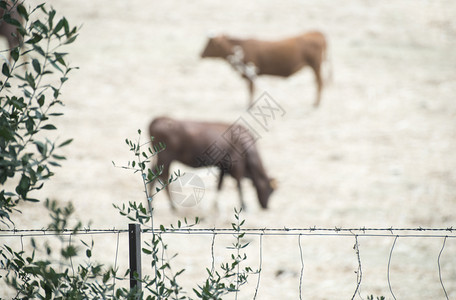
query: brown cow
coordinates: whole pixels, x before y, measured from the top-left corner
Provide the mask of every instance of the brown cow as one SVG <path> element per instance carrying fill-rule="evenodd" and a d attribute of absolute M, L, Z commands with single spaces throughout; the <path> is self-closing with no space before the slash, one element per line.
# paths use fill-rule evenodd
<path fill-rule="evenodd" d="M 225 173 L 230 174 L 237 182 L 241 206 L 245 207 L 241 186 L 241 179 L 245 177 L 251 179 L 256 190 L 259 202 L 262 208 L 267 208 L 269 198 L 274 189 L 274 181 L 268 177 L 263 166 L 252 136 L 247 129 L 239 125 L 229 125 L 221 123 L 198 122 L 192 121 L 181 121 L 165 117 L 159 117 L 150 122 L 149 133 L 155 143 L 165 143 L 166 149 L 158 154 L 156 165 L 164 167 L 160 179 L 165 182 L 169 176 L 169 169 L 171 162 L 178 161 L 194 168 L 209 166 L 217 166 L 220 170 L 220 175 L 218 183 L 218 191 L 220 191 Z M 173 211 L 175 205 L 170 201 Z M 169 190 L 166 189 L 170 200 Z"/>
<path fill-rule="evenodd" d="M 0 36 L 4 36 L 8 43 L 9 47 L 9 51 L 19 46 L 22 42 L 21 35 L 17 32 L 18 27 L 15 25 L 6 22 L 3 18 L 5 14 L 5 10 L 3 8 L 0 8 Z M 6 11 L 9 15 L 10 18 L 16 20 L 21 24 L 23 23 L 23 19 L 20 15 L 17 10 L 17 2 L 6 1 L 11 5 L 15 5 L 12 7 L 7 7 Z M 11 53 L 9 59 L 11 62 Z"/>
<path fill-rule="evenodd" d="M 232 38 L 222 35 L 210 38 L 204 50 L 201 55 L 201 57 L 221 58 L 225 59 L 235 67 L 248 82 L 250 97 L 250 105 L 253 100 L 255 75 L 271 75 L 283 77 L 288 77 L 295 73 L 307 65 L 313 69 L 315 75 L 317 86 L 317 91 L 316 100 L 314 104 L 315 107 L 319 106 L 323 84 L 321 73 L 321 66 L 326 57 L 327 42 L 323 34 L 317 31 L 313 31 L 294 37 L 278 41 L 264 41 L 253 39 L 240 39 Z"/>

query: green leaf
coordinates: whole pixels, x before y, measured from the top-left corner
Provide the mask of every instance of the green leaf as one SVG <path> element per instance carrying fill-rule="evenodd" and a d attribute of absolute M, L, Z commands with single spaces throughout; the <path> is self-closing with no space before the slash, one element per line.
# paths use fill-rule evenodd
<path fill-rule="evenodd" d="M 68 258 L 76 256 L 77 254 L 76 248 L 72 245 L 70 245 L 63 249 L 62 249 L 61 253 L 64 258 Z"/>
<path fill-rule="evenodd" d="M 29 202 L 33 202 L 36 203 L 41 201 L 39 199 L 31 198 L 25 198 L 24 200 Z"/>
<path fill-rule="evenodd" d="M 37 72 L 38 74 L 41 73 L 41 66 L 38 60 L 37 59 L 33 59 L 32 61 L 32 65 L 36 73 Z"/>
<path fill-rule="evenodd" d="M 42 142 L 38 141 L 34 141 L 35 146 L 36 144 L 37 149 L 42 156 L 45 156 L 47 151 L 47 148 Z"/>
<path fill-rule="evenodd" d="M 63 17 L 57 24 L 54 29 L 53 32 L 53 34 L 55 34 L 62 29 L 65 23 L 65 19 Z"/>
<path fill-rule="evenodd" d="M 17 11 L 21 17 L 22 17 L 26 20 L 28 21 L 29 17 L 29 15 L 26 9 L 23 4 L 19 4 L 17 7 Z"/>
<path fill-rule="evenodd" d="M 25 43 L 34 45 L 41 41 L 43 39 L 42 35 L 38 34 L 34 34 L 33 37 L 26 41 Z M 41 54 L 41 55 L 45 56 L 44 51 L 40 48 L 42 47 L 37 46 L 33 49 L 35 50 Z"/>
<path fill-rule="evenodd" d="M 66 157 L 54 154 L 53 156 L 52 154 L 52 157 L 58 160 L 66 160 Z"/>
<path fill-rule="evenodd" d="M 50 62 L 52 66 L 58 70 L 62 73 L 63 73 L 63 70 L 58 66 L 54 60 L 51 60 Z M 58 97 L 56 96 L 55 96 L 56 98 Z"/>
<path fill-rule="evenodd" d="M 44 57 L 46 57 L 46 54 L 42 48 L 38 45 L 33 45 L 33 50 L 37 52 Z"/>
<path fill-rule="evenodd" d="M 31 87 L 34 89 L 36 88 L 35 80 L 33 76 L 32 77 L 31 73 L 27 73 L 25 78 L 27 82 L 30 86 Z"/>
<path fill-rule="evenodd" d="M 52 87 L 53 91 L 54 91 L 53 96 L 56 100 L 60 94 L 59 89 L 58 89 L 54 87 Z"/>
<path fill-rule="evenodd" d="M 46 130 L 54 130 L 58 129 L 53 125 L 51 124 L 47 124 L 43 126 L 42 125 L 41 129 Z"/>
<path fill-rule="evenodd" d="M 4 21 L 9 24 L 13 25 L 20 28 L 21 24 L 17 19 L 12 18 L 10 14 L 9 13 L 5 13 L 3 16 L 3 21 Z"/>
<path fill-rule="evenodd" d="M 38 101 L 37 99 L 38 103 L 40 106 L 41 108 L 44 104 L 45 100 L 45 95 L 41 95 L 38 99 Z"/>
<path fill-rule="evenodd" d="M 8 141 L 14 139 L 13 131 L 12 131 L 7 128 L 4 128 L 3 126 L 1 127 L 0 128 L 0 137 L 1 137 Z"/>
<path fill-rule="evenodd" d="M 10 77 L 11 76 L 10 71 L 10 70 L 7 63 L 5 62 L 2 67 L 2 71 L 3 75 L 8 76 L 6 77 Z"/>
<path fill-rule="evenodd" d="M 30 180 L 24 173 L 21 177 L 19 184 L 16 188 L 16 192 L 20 195 L 25 199 L 27 194 L 30 189 Z"/>
<path fill-rule="evenodd" d="M 33 133 L 35 124 L 34 120 L 32 118 L 28 118 L 25 122 L 26 128 L 28 133 L 31 134 Z"/>
<path fill-rule="evenodd" d="M 147 254 L 148 255 L 152 254 L 152 251 L 149 250 L 145 248 L 142 248 L 143 253 Z"/>
<path fill-rule="evenodd" d="M 56 14 L 56 11 L 53 9 L 51 9 L 50 13 L 49 11 L 48 24 L 50 29 L 53 28 L 53 20 Z"/>
<path fill-rule="evenodd" d="M 16 47 L 12 49 L 10 53 L 11 57 L 14 61 L 18 61 L 19 57 L 19 47 Z"/>
<path fill-rule="evenodd" d="M 64 60 L 64 56 L 65 56 L 68 54 L 66 53 L 55 52 L 54 55 L 55 56 L 55 60 L 64 66 L 66 66 L 66 64 Z"/>
<path fill-rule="evenodd" d="M 74 36 L 68 39 L 64 44 L 69 44 L 73 43 L 76 39 L 78 35 L 74 35 Z"/>
<path fill-rule="evenodd" d="M 48 29 L 46 25 L 44 25 L 41 21 L 37 20 L 32 24 L 32 28 L 36 29 L 36 30 L 40 31 L 44 34 L 47 34 L 48 33 Z"/>
<path fill-rule="evenodd" d="M 106 283 L 110 278 L 110 272 L 106 272 L 103 276 L 103 283 Z"/>

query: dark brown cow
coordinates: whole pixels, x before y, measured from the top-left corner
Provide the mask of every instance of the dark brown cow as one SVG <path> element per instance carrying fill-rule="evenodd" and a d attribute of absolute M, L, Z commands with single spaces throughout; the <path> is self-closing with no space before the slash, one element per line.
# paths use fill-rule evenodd
<path fill-rule="evenodd" d="M 317 31 L 313 31 L 294 37 L 278 41 L 264 41 L 253 39 L 240 39 L 232 38 L 222 35 L 210 38 L 201 56 L 202 57 L 223 58 L 232 64 L 242 75 L 248 82 L 250 95 L 250 103 L 252 103 L 254 92 L 254 83 L 255 75 L 271 75 L 283 77 L 288 77 L 295 73 L 306 66 L 310 66 L 313 70 L 315 75 L 317 86 L 317 91 L 316 100 L 314 104 L 315 107 L 319 106 L 323 84 L 321 73 L 321 66 L 326 57 L 327 42 L 323 34 Z"/>
<path fill-rule="evenodd" d="M 162 181 L 168 180 L 170 164 L 175 160 L 194 168 L 209 166 L 217 166 L 220 170 L 220 175 L 218 183 L 218 190 L 221 190 L 224 174 L 229 174 L 236 180 L 241 206 L 245 208 L 241 186 L 241 179 L 245 177 L 251 179 L 256 190 L 259 202 L 262 208 L 266 209 L 268 205 L 268 200 L 273 190 L 274 181 L 268 177 L 263 166 L 253 138 L 247 129 L 239 125 L 229 125 L 221 123 L 198 122 L 192 121 L 181 121 L 165 117 L 155 118 L 149 125 L 149 135 L 154 138 L 154 143 L 162 143 L 166 144 L 166 149 L 157 155 L 156 166 L 163 166 L 163 171 L 160 177 Z M 174 209 L 173 201 L 170 201 L 172 209 Z M 168 197 L 170 196 L 167 188 Z"/>
<path fill-rule="evenodd" d="M 4 36 L 8 43 L 9 47 L 9 51 L 16 47 L 20 45 L 22 41 L 21 36 L 17 31 L 18 27 L 14 25 L 8 23 L 3 19 L 5 12 L 4 8 L 0 8 L 0 36 Z M 23 23 L 23 19 L 19 14 L 17 10 L 16 4 L 14 4 L 14 7 L 7 7 L 6 11 L 11 19 L 15 19 L 21 24 Z M 11 5 L 13 5 L 11 1 L 6 1 Z M 10 62 L 11 60 L 11 56 L 9 56 Z"/>

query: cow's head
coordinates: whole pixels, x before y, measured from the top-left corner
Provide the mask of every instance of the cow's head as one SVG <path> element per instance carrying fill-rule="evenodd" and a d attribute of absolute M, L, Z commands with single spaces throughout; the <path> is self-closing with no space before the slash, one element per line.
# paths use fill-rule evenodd
<path fill-rule="evenodd" d="M 259 201 L 261 206 L 264 210 L 268 208 L 268 203 L 270 196 L 277 187 L 277 183 L 276 179 L 272 178 L 269 178 L 267 182 L 265 182 L 264 186 L 257 190 L 258 196 Z"/>
<path fill-rule="evenodd" d="M 210 57 L 213 58 L 225 58 L 230 55 L 232 54 L 232 48 L 227 37 L 224 35 L 219 35 L 215 36 L 209 36 L 207 44 L 201 55 L 202 58 Z"/>

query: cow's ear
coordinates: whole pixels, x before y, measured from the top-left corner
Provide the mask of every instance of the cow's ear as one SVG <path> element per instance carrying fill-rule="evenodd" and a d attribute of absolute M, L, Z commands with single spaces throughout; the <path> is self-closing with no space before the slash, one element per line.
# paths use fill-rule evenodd
<path fill-rule="evenodd" d="M 272 189 L 275 190 L 278 188 L 278 184 L 276 179 L 274 178 L 270 178 L 269 180 L 269 184 Z"/>

